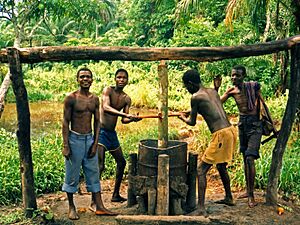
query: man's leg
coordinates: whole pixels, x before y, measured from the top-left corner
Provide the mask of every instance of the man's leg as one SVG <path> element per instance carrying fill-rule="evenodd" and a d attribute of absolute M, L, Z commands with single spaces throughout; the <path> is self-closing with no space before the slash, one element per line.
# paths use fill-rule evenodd
<path fill-rule="evenodd" d="M 234 204 L 232 195 L 231 191 L 230 180 L 226 166 L 227 166 L 227 163 L 219 163 L 221 164 L 217 164 L 217 168 L 219 173 L 224 187 L 225 193 L 225 198 L 222 200 L 216 201 L 216 203 L 230 205 L 228 206 L 233 206 Z"/>
<path fill-rule="evenodd" d="M 201 215 L 206 216 L 206 213 L 204 205 L 205 201 L 205 194 L 207 185 L 207 181 L 206 176 L 207 172 L 208 172 L 212 165 L 210 164 L 204 163 L 206 162 L 201 161 L 198 167 L 198 205 L 196 210 L 188 214 L 189 215 Z"/>
<path fill-rule="evenodd" d="M 73 198 L 73 193 L 71 193 L 67 192 L 68 201 L 69 205 L 69 209 L 68 218 L 72 220 L 78 220 L 79 218 L 79 216 L 76 210 L 76 209 Z"/>
<path fill-rule="evenodd" d="M 125 167 L 126 165 L 126 161 L 123 155 L 123 153 L 121 147 L 117 148 L 119 149 L 110 152 L 114 158 L 117 164 L 116 173 L 115 185 L 114 190 L 112 197 L 112 202 L 122 202 L 128 200 L 125 198 L 121 197 L 119 191 L 120 191 L 120 187 L 122 180 L 124 172 Z"/>
<path fill-rule="evenodd" d="M 248 173 L 248 167 L 246 162 L 246 158 L 244 154 L 243 155 L 243 163 L 244 173 L 246 184 L 246 189 L 245 193 L 242 194 L 237 197 L 239 199 L 248 198 L 248 193 L 247 189 L 249 185 L 248 182 L 248 178 L 247 180 L 248 176 L 249 171 Z"/>
<path fill-rule="evenodd" d="M 252 156 L 247 156 L 246 159 L 247 175 L 246 179 L 247 181 L 247 185 L 248 203 L 249 207 L 251 208 L 257 205 L 257 204 L 254 199 L 254 193 L 255 175 L 256 175 L 255 164 L 254 157 Z"/>
<path fill-rule="evenodd" d="M 105 166 L 104 161 L 105 163 L 105 149 L 102 145 L 98 145 L 98 157 L 99 173 L 100 175 L 99 179 L 101 179 L 102 172 L 104 171 Z M 96 200 L 94 199 L 95 195 L 93 193 L 92 195 L 91 204 L 89 208 L 91 211 L 95 212 L 96 210 Z M 101 198 L 101 193 L 100 195 L 100 200 Z M 101 202 L 102 204 L 102 199 Z"/>

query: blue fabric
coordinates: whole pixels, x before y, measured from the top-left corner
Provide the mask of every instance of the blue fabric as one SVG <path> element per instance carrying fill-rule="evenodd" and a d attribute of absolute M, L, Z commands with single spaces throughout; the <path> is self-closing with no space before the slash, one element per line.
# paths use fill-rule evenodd
<path fill-rule="evenodd" d="M 100 128 L 98 144 L 102 145 L 104 146 L 106 150 L 111 151 L 111 150 L 115 150 L 120 147 L 120 144 L 117 135 L 116 131 L 114 131 L 108 130 L 104 128 Z"/>
<path fill-rule="evenodd" d="M 85 176 L 86 184 L 87 191 L 97 193 L 95 192 L 100 192 L 101 188 L 100 185 L 99 174 L 98 157 L 97 153 L 93 158 L 88 158 L 89 149 L 92 145 L 94 141 L 92 134 L 80 134 L 70 131 L 69 136 L 69 146 L 71 151 L 71 155 L 69 160 L 65 159 L 65 179 L 64 183 L 62 187 L 62 191 L 70 193 L 74 193 L 78 191 L 78 188 L 81 165 Z"/>
<path fill-rule="evenodd" d="M 257 82 L 244 82 L 245 87 L 246 91 L 247 100 L 248 104 L 248 110 L 251 111 L 253 110 L 258 96 L 258 94 L 257 94 L 260 89 L 260 84 Z"/>
<path fill-rule="evenodd" d="M 262 124 L 257 115 L 240 115 L 239 126 L 239 134 L 240 146 L 240 150 L 244 157 L 251 156 L 252 156 L 256 159 L 260 158 L 259 154 L 259 150 L 262 136 Z"/>

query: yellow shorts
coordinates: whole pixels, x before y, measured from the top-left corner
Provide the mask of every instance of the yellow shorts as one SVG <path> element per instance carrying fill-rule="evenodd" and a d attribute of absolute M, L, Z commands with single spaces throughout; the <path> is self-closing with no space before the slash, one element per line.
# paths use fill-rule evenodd
<path fill-rule="evenodd" d="M 232 160 L 233 153 L 236 147 L 237 137 L 237 130 L 233 126 L 229 126 L 231 127 L 224 128 L 213 133 L 211 142 L 210 142 L 208 147 L 205 151 L 202 157 L 202 161 L 209 164 L 215 164 L 228 162 Z"/>

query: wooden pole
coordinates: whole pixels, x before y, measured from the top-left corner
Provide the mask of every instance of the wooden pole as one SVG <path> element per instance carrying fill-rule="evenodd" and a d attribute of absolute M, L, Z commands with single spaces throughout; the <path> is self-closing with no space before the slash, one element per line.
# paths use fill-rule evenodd
<path fill-rule="evenodd" d="M 187 179 L 188 190 L 187 195 L 186 201 L 187 207 L 187 211 L 192 211 L 196 206 L 196 188 L 197 170 L 197 162 L 198 154 L 191 152 L 189 152 L 188 170 Z"/>
<path fill-rule="evenodd" d="M 148 215 L 153 215 L 155 214 L 156 202 L 157 190 L 154 188 L 150 188 L 147 193 L 148 195 Z"/>
<path fill-rule="evenodd" d="M 158 121 L 158 148 L 166 148 L 168 145 L 168 74 L 167 67 L 164 61 L 161 61 L 158 67 L 159 87 L 159 102 L 158 109 L 159 113 L 161 116 Z"/>
<path fill-rule="evenodd" d="M 30 48 L 19 48 L 20 54 L 20 59 L 22 63 L 35 63 L 47 61 L 59 61 L 57 62 L 75 60 L 100 60 L 111 61 L 115 60 L 134 61 L 147 61 L 170 60 L 192 60 L 200 62 L 215 61 L 232 58 L 237 58 L 270 54 L 289 49 L 297 43 L 300 43 L 300 34 L 286 39 L 269 42 L 259 43 L 250 45 L 230 46 L 204 47 L 174 47 L 170 48 L 126 47 L 103 47 L 81 46 L 71 46 L 73 47 L 59 46 L 38 47 Z M 0 62 L 7 63 L 7 51 L 4 49 L 0 49 Z"/>
<path fill-rule="evenodd" d="M 289 137 L 291 132 L 293 122 L 295 118 L 296 110 L 299 104 L 300 94 L 300 44 L 296 44 L 291 51 L 291 74 L 289 95 L 286 108 L 281 127 L 272 155 L 272 160 L 270 168 L 269 177 L 266 194 L 266 203 L 269 205 L 276 205 L 278 200 L 277 196 L 278 182 L 280 174 L 282 167 L 282 162 L 283 156 L 287 143 Z"/>
<path fill-rule="evenodd" d="M 165 154 L 163 154 L 158 156 L 158 167 L 157 186 L 157 201 L 156 214 L 159 215 L 168 215 L 169 213 L 169 156 Z"/>
<path fill-rule="evenodd" d="M 33 211 L 37 209 L 36 196 L 35 197 L 34 184 L 33 169 L 31 148 L 30 139 L 30 116 L 28 99 L 27 95 L 27 91 L 24 84 L 22 70 L 18 50 L 15 48 L 9 48 L 8 51 L 9 68 L 10 70 L 13 89 L 16 99 L 17 112 L 18 126 L 17 135 L 19 152 L 20 160 L 20 168 L 22 188 L 22 195 L 24 208 L 26 217 L 33 217 Z"/>
<path fill-rule="evenodd" d="M 133 181 L 133 176 L 136 176 L 137 166 L 137 154 L 135 153 L 131 153 L 129 156 L 128 172 L 129 174 L 128 179 L 128 183 L 127 200 L 127 207 L 130 207 L 136 204 L 137 204 L 136 196 L 135 195 L 133 191 L 133 185 L 134 179 Z"/>

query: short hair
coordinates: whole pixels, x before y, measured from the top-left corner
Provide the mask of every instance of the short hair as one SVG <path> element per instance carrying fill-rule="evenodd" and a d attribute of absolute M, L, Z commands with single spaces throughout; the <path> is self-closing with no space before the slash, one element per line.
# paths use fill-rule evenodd
<path fill-rule="evenodd" d="M 241 70 L 244 76 L 246 75 L 246 68 L 242 65 L 236 65 L 231 69 L 240 70 Z"/>
<path fill-rule="evenodd" d="M 182 79 L 184 83 L 186 83 L 190 82 L 198 84 L 201 83 L 200 75 L 198 71 L 194 69 L 193 69 L 186 71 L 183 76 Z"/>
<path fill-rule="evenodd" d="M 125 69 L 121 68 L 117 70 L 115 74 L 115 78 L 117 74 L 121 72 L 124 72 L 126 75 L 128 79 L 128 73 Z"/>
<path fill-rule="evenodd" d="M 87 67 L 84 67 L 80 68 L 77 72 L 77 79 L 78 77 L 80 72 L 82 71 L 86 71 L 90 72 L 91 76 L 93 77 L 92 71 L 88 68 Z"/>

